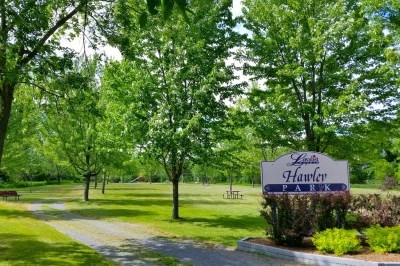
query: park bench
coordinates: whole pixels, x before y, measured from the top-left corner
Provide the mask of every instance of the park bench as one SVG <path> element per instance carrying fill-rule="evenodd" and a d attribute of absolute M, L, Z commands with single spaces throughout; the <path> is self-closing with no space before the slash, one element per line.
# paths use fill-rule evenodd
<path fill-rule="evenodd" d="M 0 191 L 0 196 L 2 196 L 3 200 L 3 201 L 8 199 L 8 197 L 14 197 L 16 201 L 18 199 L 19 201 L 20 194 L 17 193 L 17 191 Z"/>
<path fill-rule="evenodd" d="M 230 191 L 226 191 L 226 194 L 223 194 L 223 198 L 230 199 L 239 199 L 239 195 L 241 199 L 243 199 L 243 195 L 238 193 L 241 191 L 228 190 Z"/>

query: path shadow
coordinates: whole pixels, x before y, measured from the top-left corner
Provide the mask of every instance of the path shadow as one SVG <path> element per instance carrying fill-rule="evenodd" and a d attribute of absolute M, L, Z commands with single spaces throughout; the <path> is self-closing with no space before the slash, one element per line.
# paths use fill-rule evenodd
<path fill-rule="evenodd" d="M 129 241 L 134 245 L 137 243 L 146 248 L 165 255 L 175 257 L 181 261 L 181 263 L 185 263 L 189 265 L 210 266 L 232 265 L 239 266 L 248 266 L 269 265 L 264 257 L 254 254 L 248 254 L 231 250 L 227 250 L 222 247 L 217 248 L 207 245 L 189 240 L 185 240 L 179 239 L 179 241 L 174 241 L 161 237 L 155 237 L 139 240 L 129 239 Z"/>
<path fill-rule="evenodd" d="M 118 247 L 108 246 L 101 246 L 96 248 L 102 255 L 119 263 L 122 265 L 180 265 L 179 260 L 175 258 L 148 248 L 143 246 L 142 244 L 135 239 L 133 240 L 128 240 L 129 243 L 122 245 Z"/>

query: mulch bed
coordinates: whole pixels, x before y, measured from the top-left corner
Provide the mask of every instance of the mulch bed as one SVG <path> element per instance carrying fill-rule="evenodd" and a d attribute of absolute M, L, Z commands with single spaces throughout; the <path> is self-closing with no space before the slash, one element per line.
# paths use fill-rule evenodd
<path fill-rule="evenodd" d="M 400 254 L 394 253 L 383 254 L 375 253 L 371 252 L 368 247 L 363 247 L 357 254 L 353 254 L 349 255 L 347 254 L 340 257 L 349 258 L 368 261 L 379 262 L 400 262 Z M 301 247 L 291 247 L 287 246 L 277 245 L 270 239 L 266 238 L 251 238 L 246 241 L 263 245 L 279 248 L 300 252 L 302 252 L 314 254 L 325 255 L 317 251 L 310 238 L 306 238 L 304 239 Z M 329 254 L 329 256 L 336 256 L 333 254 Z"/>

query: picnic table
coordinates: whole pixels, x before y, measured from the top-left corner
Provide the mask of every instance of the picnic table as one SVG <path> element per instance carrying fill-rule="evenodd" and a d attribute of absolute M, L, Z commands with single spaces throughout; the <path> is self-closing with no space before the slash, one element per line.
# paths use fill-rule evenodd
<path fill-rule="evenodd" d="M 230 199 L 239 199 L 239 195 L 241 200 L 242 198 L 243 200 L 243 195 L 238 193 L 240 193 L 240 191 L 234 190 L 227 190 L 226 193 L 223 194 L 223 198 Z"/>

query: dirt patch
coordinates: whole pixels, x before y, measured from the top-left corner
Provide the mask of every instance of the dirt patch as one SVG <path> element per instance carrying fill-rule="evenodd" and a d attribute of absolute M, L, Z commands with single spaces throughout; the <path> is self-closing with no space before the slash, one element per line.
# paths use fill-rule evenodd
<path fill-rule="evenodd" d="M 363 247 L 358 253 L 350 255 L 347 254 L 339 257 L 376 262 L 400 262 L 400 254 L 394 253 L 383 254 L 375 253 L 371 252 L 368 247 Z M 278 245 L 274 243 L 271 239 L 265 238 L 251 238 L 246 241 L 263 245 L 295 251 L 300 252 L 315 254 L 322 255 L 326 255 L 319 252 L 315 247 L 312 242 L 310 238 L 305 238 L 303 241 L 303 246 L 299 247 L 293 247 Z M 336 256 L 333 254 L 329 254 L 329 256 Z"/>

